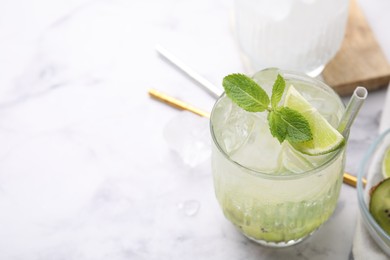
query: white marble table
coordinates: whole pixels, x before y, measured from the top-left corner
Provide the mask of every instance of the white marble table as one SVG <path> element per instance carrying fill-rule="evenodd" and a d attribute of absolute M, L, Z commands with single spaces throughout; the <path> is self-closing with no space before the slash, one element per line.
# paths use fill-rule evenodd
<path fill-rule="evenodd" d="M 249 241 L 237 232 L 224 218 L 214 197 L 209 159 L 200 158 L 200 163 L 190 166 L 184 162 L 166 141 L 163 134 L 171 127 L 180 130 L 178 135 L 189 132 L 188 124 L 183 124 L 180 120 L 190 120 L 188 115 L 150 99 L 147 94 L 147 88 L 156 88 L 206 110 L 210 110 L 214 100 L 194 83 L 170 66 L 155 53 L 154 44 L 159 43 L 172 51 L 211 81 L 218 84 L 225 74 L 243 71 L 229 25 L 230 1 L 218 0 L 179 1 L 79 0 L 15 0 L 0 1 L 0 259 L 4 260 L 175 259 L 347 259 L 350 253 L 358 208 L 355 189 L 344 185 L 335 214 L 320 231 L 299 245 L 279 250 L 261 247 Z M 351 132 L 346 170 L 356 174 L 358 163 L 366 149 L 375 136 L 385 95 L 385 89 L 371 93 Z M 380 43 L 390 61 L 390 36 L 388 31 L 390 3 L 386 0 L 360 0 L 362 5 Z M 194 116 L 191 123 L 201 128 L 208 124 L 204 119 Z"/>

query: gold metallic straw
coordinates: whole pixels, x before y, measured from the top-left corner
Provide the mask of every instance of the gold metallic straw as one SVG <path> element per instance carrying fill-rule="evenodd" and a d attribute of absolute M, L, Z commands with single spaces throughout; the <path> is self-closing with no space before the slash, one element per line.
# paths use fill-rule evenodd
<path fill-rule="evenodd" d="M 174 98 L 166 94 L 165 94 L 153 89 L 149 89 L 149 91 L 148 92 L 150 96 L 171 106 L 177 108 L 181 110 L 186 110 L 203 117 L 210 118 L 210 114 L 209 113 L 196 108 L 184 102 Z M 343 182 L 351 186 L 356 187 L 357 181 L 357 177 L 345 172 L 343 176 Z M 363 179 L 363 184 L 366 185 L 366 181 L 367 180 Z"/>
<path fill-rule="evenodd" d="M 354 176 L 350 174 L 345 172 L 343 176 L 343 182 L 351 186 L 356 187 L 357 183 L 357 177 Z M 363 178 L 362 181 L 364 186 L 365 186 L 367 182 L 366 179 Z"/>
<path fill-rule="evenodd" d="M 203 117 L 210 118 L 210 114 L 209 113 L 196 108 L 184 102 L 167 95 L 158 91 L 153 89 L 149 89 L 148 92 L 150 96 L 171 106 L 181 110 L 186 110 L 196 114 Z"/>

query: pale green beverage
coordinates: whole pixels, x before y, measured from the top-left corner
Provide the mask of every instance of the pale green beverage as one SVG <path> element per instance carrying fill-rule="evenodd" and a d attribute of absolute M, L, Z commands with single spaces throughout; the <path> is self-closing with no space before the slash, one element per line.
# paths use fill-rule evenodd
<path fill-rule="evenodd" d="M 226 218 L 231 222 L 247 237 L 261 244 L 278 247 L 282 247 L 295 244 L 307 237 L 320 227 L 333 213 L 337 203 L 341 185 L 345 159 L 345 146 L 330 153 L 318 156 L 308 156 L 297 151 L 286 141 L 281 144 L 270 133 L 266 113 L 249 113 L 238 107 L 224 93 L 216 103 L 211 114 L 211 133 L 213 138 L 212 151 L 212 167 L 216 196 Z M 337 128 L 338 123 L 344 111 L 344 106 L 338 95 L 324 83 L 303 75 L 271 69 L 257 72 L 252 78 L 270 94 L 272 86 L 278 72 L 282 74 L 286 81 L 286 87 L 292 84 L 308 102 L 320 112 L 333 127 Z"/>

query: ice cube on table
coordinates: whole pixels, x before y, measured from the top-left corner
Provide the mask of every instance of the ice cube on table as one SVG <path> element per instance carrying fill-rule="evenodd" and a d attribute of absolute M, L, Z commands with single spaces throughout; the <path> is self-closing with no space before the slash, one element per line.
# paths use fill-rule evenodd
<path fill-rule="evenodd" d="M 182 111 L 179 115 L 172 119 L 164 128 L 164 137 L 167 142 L 170 149 L 177 153 L 184 163 L 185 164 L 191 167 L 196 167 L 211 157 L 210 133 L 209 126 L 209 121 L 207 118 L 203 118 L 186 111 Z"/>
<path fill-rule="evenodd" d="M 181 202 L 177 205 L 177 206 L 180 212 L 184 214 L 186 216 L 191 217 L 195 216 L 198 212 L 200 207 L 200 202 L 195 200 L 189 200 Z"/>

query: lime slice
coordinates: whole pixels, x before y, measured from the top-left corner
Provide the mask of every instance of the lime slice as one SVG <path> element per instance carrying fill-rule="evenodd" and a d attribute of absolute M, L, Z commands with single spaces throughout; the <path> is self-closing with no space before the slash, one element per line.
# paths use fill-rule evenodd
<path fill-rule="evenodd" d="M 326 154 L 336 150 L 344 145 L 345 141 L 343 136 L 335 129 L 331 126 L 325 118 L 307 101 L 304 98 L 291 84 L 285 97 L 284 105 L 299 112 L 307 119 L 311 129 L 313 137 L 311 141 L 296 143 L 292 143 L 292 146 L 297 150 L 305 154 L 312 155 L 317 155 Z"/>
<path fill-rule="evenodd" d="M 390 177 L 390 146 L 385 153 L 384 158 L 382 164 L 382 173 L 385 178 L 386 178 Z"/>

